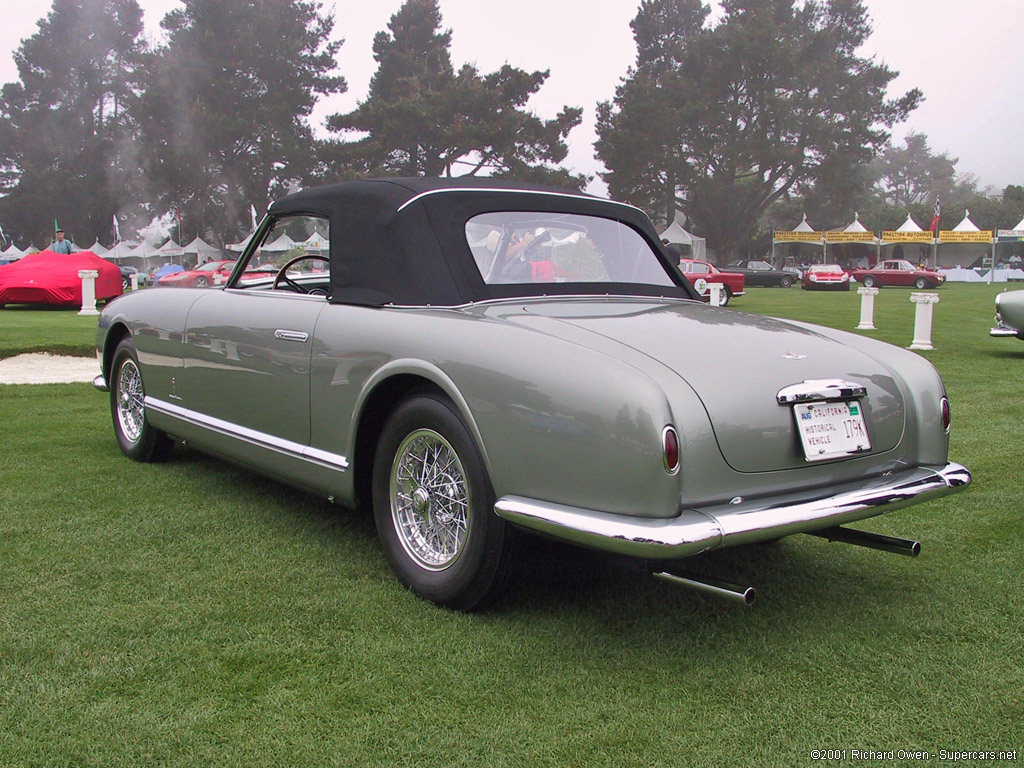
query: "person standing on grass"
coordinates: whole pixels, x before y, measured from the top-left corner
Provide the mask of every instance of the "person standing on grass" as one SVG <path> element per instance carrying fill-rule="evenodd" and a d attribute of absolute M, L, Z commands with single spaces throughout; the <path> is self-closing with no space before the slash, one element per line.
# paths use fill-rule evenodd
<path fill-rule="evenodd" d="M 70 255 L 72 252 L 71 242 L 64 239 L 64 233 L 62 229 L 56 229 L 56 240 L 51 246 L 50 250 L 59 254 Z"/>

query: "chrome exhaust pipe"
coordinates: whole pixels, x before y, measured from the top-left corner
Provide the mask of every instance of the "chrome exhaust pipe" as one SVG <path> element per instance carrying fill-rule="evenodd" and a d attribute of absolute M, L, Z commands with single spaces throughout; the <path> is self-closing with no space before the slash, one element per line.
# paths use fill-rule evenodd
<path fill-rule="evenodd" d="M 904 539 L 851 529 L 839 527 L 833 527 L 814 531 L 807 531 L 809 535 L 825 538 L 830 541 L 836 541 L 913 557 L 919 555 L 921 547 L 918 541 Z"/>
<path fill-rule="evenodd" d="M 724 598 L 744 603 L 748 606 L 752 606 L 757 596 L 753 587 L 746 587 L 691 574 L 676 574 L 665 572 L 658 572 L 653 574 L 655 578 Z"/>

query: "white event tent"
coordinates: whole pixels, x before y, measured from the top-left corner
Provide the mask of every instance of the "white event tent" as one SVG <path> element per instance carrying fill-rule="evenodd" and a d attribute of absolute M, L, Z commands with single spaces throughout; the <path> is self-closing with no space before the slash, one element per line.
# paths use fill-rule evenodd
<path fill-rule="evenodd" d="M 825 256 L 825 242 L 824 233 L 814 230 L 807 220 L 806 212 L 804 213 L 801 221 L 793 230 L 777 230 L 773 232 L 772 253 L 772 263 L 776 264 L 775 249 L 777 244 L 789 244 L 786 261 L 787 265 L 791 259 L 794 263 L 798 262 L 799 251 L 804 246 L 810 246 L 821 249 L 820 259 L 823 263 Z"/>
<path fill-rule="evenodd" d="M 689 247 L 689 253 L 681 254 L 686 258 L 691 258 L 706 261 L 706 240 L 691 233 L 679 224 L 674 218 L 672 222 L 660 233 L 660 237 L 673 245 Z"/>
<path fill-rule="evenodd" d="M 218 248 L 209 244 L 197 236 L 195 239 L 183 247 L 183 251 L 185 255 L 195 255 L 197 264 L 212 260 L 219 259 L 221 252 Z"/>
<path fill-rule="evenodd" d="M 940 230 L 936 244 L 936 264 L 940 266 L 969 266 L 981 259 L 984 264 L 988 255 L 990 267 L 994 260 L 995 249 L 992 230 L 980 230 L 970 218 L 970 211 L 966 209 L 963 219 L 951 230 Z"/>
<path fill-rule="evenodd" d="M 887 258 L 906 259 L 916 264 L 926 262 L 929 254 L 934 245 L 935 238 L 931 231 L 922 229 L 908 212 L 907 218 L 902 225 L 895 230 L 883 230 L 879 245 L 879 261 Z M 882 252 L 882 248 L 892 247 L 892 252 L 886 256 Z"/>
<path fill-rule="evenodd" d="M 16 245 L 12 242 L 4 251 L 0 252 L 0 260 L 7 261 L 11 261 L 19 259 L 26 253 L 15 246 Z"/>
<path fill-rule="evenodd" d="M 869 257 L 873 249 L 876 260 L 878 255 L 879 239 L 859 222 L 859 213 L 855 212 L 853 221 L 842 230 L 825 232 L 825 260 L 831 263 L 838 263 L 848 267 L 868 267 L 870 263 Z M 829 246 L 832 246 L 832 254 L 829 258 Z"/>

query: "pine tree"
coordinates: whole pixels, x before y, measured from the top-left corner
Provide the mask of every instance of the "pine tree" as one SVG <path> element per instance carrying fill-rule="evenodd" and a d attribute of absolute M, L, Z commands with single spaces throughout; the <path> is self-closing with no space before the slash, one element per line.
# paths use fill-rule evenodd
<path fill-rule="evenodd" d="M 529 99 L 546 81 L 549 71 L 525 72 L 506 64 L 494 73 L 481 75 L 473 65 L 465 64 L 456 71 L 450 58 L 451 30 L 441 30 L 442 19 L 436 0 L 408 0 L 392 17 L 387 29 L 374 36 L 373 52 L 379 68 L 371 81 L 368 97 L 353 112 L 332 115 L 327 128 L 340 134 L 363 133 L 364 137 L 334 146 L 335 163 L 352 164 L 368 175 L 443 176 L 486 174 L 580 188 L 587 179 L 551 165 L 562 162 L 567 154 L 565 139 L 571 129 L 581 122 L 582 109 L 566 107 L 552 120 L 543 121 L 524 107 Z"/>
<path fill-rule="evenodd" d="M 157 51 L 137 113 L 146 151 L 145 167 L 159 211 L 174 210 L 182 214 L 186 230 L 205 233 L 222 243 L 249 231 L 250 205 L 264 211 L 271 200 L 311 175 L 318 146 L 308 120 L 319 97 L 345 91 L 345 80 L 335 73 L 335 55 L 341 43 L 330 39 L 334 17 L 321 11 L 321 3 L 303 0 L 185 0 L 184 7 L 170 12 L 161 23 L 168 33 L 167 46 Z"/>
<path fill-rule="evenodd" d="M 146 53 L 140 8 L 135 0 L 55 0 L 49 15 L 38 22 L 38 32 L 24 41 L 14 56 L 21 80 L 4 85 L 0 97 L 0 218 L 9 233 L 42 246 L 52 241 L 54 218 L 79 243 L 90 243 L 95 236 L 110 237 L 112 216 L 133 198 L 131 180 L 136 170 L 130 166 L 131 128 L 125 108 L 140 87 L 140 70 Z"/>
<path fill-rule="evenodd" d="M 897 73 L 856 54 L 871 32 L 862 0 L 826 0 L 798 3 L 793 0 L 722 0 L 724 15 L 712 26 L 703 26 L 704 5 L 697 0 L 644 0 L 633 26 L 641 54 L 611 103 L 599 104 L 597 152 L 610 171 L 604 176 L 611 192 L 668 219 L 677 207 L 687 215 L 720 258 L 730 258 L 754 232 L 759 216 L 797 184 L 811 182 L 829 168 L 828 159 L 839 154 L 852 164 L 866 164 L 889 138 L 888 129 L 916 106 L 922 96 L 916 88 L 895 100 L 886 99 L 886 89 Z M 683 25 L 663 21 L 684 19 Z"/>

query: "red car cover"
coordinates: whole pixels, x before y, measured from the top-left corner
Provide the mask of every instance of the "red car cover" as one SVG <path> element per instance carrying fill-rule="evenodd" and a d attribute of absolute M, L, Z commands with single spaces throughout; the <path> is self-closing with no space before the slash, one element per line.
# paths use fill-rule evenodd
<path fill-rule="evenodd" d="M 97 300 L 108 299 L 122 294 L 121 272 L 116 265 L 95 255 L 90 251 L 80 251 L 69 255 L 59 254 L 46 250 L 39 253 L 25 256 L 13 263 L 0 267 L 0 304 L 47 304 L 65 306 L 82 306 L 82 281 L 78 274 L 79 270 L 91 269 L 100 272 L 95 282 Z"/>

